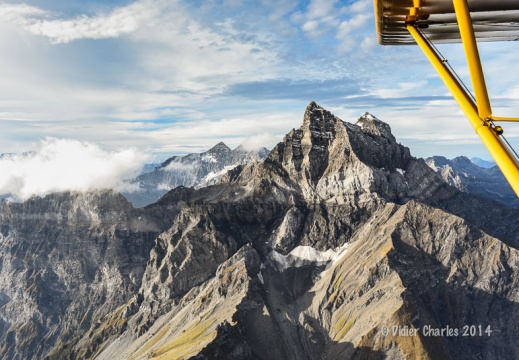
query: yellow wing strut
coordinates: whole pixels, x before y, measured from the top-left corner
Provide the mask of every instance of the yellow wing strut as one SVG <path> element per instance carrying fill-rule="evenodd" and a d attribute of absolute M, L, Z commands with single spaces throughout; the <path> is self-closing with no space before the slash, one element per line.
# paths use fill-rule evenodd
<path fill-rule="evenodd" d="M 455 13 L 458 23 L 460 33 L 474 90 L 476 103 L 448 68 L 428 39 L 421 32 L 415 22 L 420 8 L 419 0 L 413 0 L 413 6 L 410 10 L 406 27 L 411 35 L 430 61 L 461 108 L 495 161 L 515 192 L 519 197 L 519 163 L 509 147 L 501 140 L 502 128 L 494 126 L 493 121 L 508 121 L 519 122 L 518 118 L 511 118 L 493 117 L 475 36 L 467 0 L 453 0 Z"/>

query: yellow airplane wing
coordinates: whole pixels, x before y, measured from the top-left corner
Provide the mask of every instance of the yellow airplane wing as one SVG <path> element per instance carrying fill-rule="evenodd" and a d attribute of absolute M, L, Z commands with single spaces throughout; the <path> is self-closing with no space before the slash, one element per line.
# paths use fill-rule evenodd
<path fill-rule="evenodd" d="M 422 50 L 440 76 L 515 192 L 519 197 L 519 160 L 516 154 L 504 136 L 502 127 L 494 124 L 499 121 L 519 122 L 519 118 L 506 118 L 493 116 L 477 45 L 476 38 L 487 41 L 512 40 L 519 40 L 519 0 L 374 0 L 378 40 L 381 45 L 393 45 L 417 44 Z M 448 65 L 447 61 L 438 51 L 433 43 L 449 43 L 462 41 L 474 90 L 474 96 L 470 93 Z"/>
<path fill-rule="evenodd" d="M 415 21 L 423 30 L 431 41 L 435 43 L 449 43 L 461 41 L 453 0 L 375 0 L 375 10 L 378 40 L 380 44 L 389 45 L 416 44 L 414 40 L 407 30 L 405 25 L 410 21 Z M 481 41 L 502 41 L 519 40 L 519 0 L 470 0 L 469 4 L 473 28 L 477 39 Z"/>

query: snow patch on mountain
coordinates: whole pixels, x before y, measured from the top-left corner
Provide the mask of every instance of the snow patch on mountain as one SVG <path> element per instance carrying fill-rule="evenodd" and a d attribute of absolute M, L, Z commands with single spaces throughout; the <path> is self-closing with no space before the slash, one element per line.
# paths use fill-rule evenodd
<path fill-rule="evenodd" d="M 200 187 L 204 187 L 209 185 L 213 185 L 219 179 L 229 171 L 237 167 L 238 165 L 239 164 L 235 164 L 233 165 L 225 166 L 222 170 L 218 171 L 212 171 L 203 178 L 200 182 Z"/>
<path fill-rule="evenodd" d="M 327 265 L 327 269 L 342 258 L 346 254 L 349 244 L 347 243 L 340 247 L 335 249 L 329 249 L 325 251 L 320 251 L 310 246 L 299 246 L 295 248 L 287 255 L 282 255 L 274 250 L 269 253 L 267 259 L 267 263 L 273 267 L 278 271 L 281 272 L 289 268 L 306 266 L 311 265 L 320 266 Z"/>

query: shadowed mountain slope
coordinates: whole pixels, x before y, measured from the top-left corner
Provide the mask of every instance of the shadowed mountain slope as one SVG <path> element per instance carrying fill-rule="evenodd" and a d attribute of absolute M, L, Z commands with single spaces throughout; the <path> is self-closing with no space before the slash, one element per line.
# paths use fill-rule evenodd
<path fill-rule="evenodd" d="M 215 185 L 198 189 L 178 187 L 147 208 L 135 210 L 117 195 L 54 195 L 19 205 L 2 203 L 2 277 L 7 285 L 1 290 L 3 305 L 0 309 L 2 325 L 0 354 L 4 357 L 92 358 L 103 359 L 331 359 L 343 358 L 510 359 L 518 358 L 519 290 L 519 232 L 518 211 L 460 191 L 444 182 L 423 160 L 412 157 L 409 150 L 396 142 L 388 125 L 367 113 L 354 124 L 346 123 L 313 102 L 307 107 L 301 128 L 292 130 L 263 161 L 235 167 Z M 49 219 L 59 219 L 79 250 L 53 258 L 51 264 L 31 259 L 35 251 L 46 257 L 62 254 L 67 245 L 46 224 Z M 93 262 L 86 267 L 91 278 L 78 280 L 76 287 L 72 286 L 73 263 L 79 267 L 89 259 Z M 436 336 L 434 329 L 457 329 L 458 335 Z M 28 225 L 13 220 L 17 211 L 32 220 Z M 23 320 L 9 309 L 25 309 Z M 61 306 L 49 306 L 59 297 Z M 58 270 L 66 263 L 68 271 Z"/>

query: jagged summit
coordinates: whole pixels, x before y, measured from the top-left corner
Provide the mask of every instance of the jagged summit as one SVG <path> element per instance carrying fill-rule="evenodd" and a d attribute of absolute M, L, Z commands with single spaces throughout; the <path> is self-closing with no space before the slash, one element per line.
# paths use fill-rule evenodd
<path fill-rule="evenodd" d="M 426 160 L 430 165 L 443 166 L 450 164 L 455 164 L 459 166 L 470 166 L 470 165 L 474 166 L 475 164 L 472 163 L 470 159 L 465 156 L 459 156 L 454 158 L 450 160 L 443 156 L 433 156 L 426 159 Z"/>
<path fill-rule="evenodd" d="M 241 144 L 231 151 L 234 153 L 241 154 L 255 152 L 259 152 L 261 158 L 263 158 L 267 156 L 270 151 L 270 150 L 265 147 L 258 147 L 260 148 L 254 147 L 249 147 L 242 144 Z"/>
<path fill-rule="evenodd" d="M 368 112 L 367 112 L 359 118 L 356 124 L 362 128 L 364 132 L 377 136 L 382 136 L 387 138 L 391 138 L 394 140 L 391 130 L 390 126 L 386 123 L 380 120 Z"/>
<path fill-rule="evenodd" d="M 232 150 L 222 142 L 220 142 L 208 150 L 201 153 L 192 153 L 185 156 L 174 156 L 168 159 L 158 166 L 153 171 L 141 174 L 131 182 L 138 185 L 140 190 L 123 194 L 129 200 L 137 207 L 142 207 L 150 204 L 156 201 L 168 191 L 178 186 L 193 187 L 197 188 L 213 184 L 229 170 L 237 166 L 265 158 L 268 154 L 268 150 L 264 148 L 253 150 L 245 149 L 242 145 Z"/>
<path fill-rule="evenodd" d="M 307 126 L 311 126 L 315 128 L 323 128 L 320 130 L 326 130 L 326 127 L 331 125 L 341 120 L 337 118 L 327 110 L 318 105 L 315 101 L 312 101 L 307 107 L 305 111 L 303 127 Z"/>
<path fill-rule="evenodd" d="M 420 193 L 435 191 L 442 183 L 423 161 L 412 158 L 409 149 L 399 144 L 392 134 L 389 125 L 368 113 L 364 114 L 355 124 L 345 122 L 321 107 L 316 102 L 311 102 L 306 109 L 302 126 L 286 135 L 283 141 L 274 148 L 269 156 L 271 160 L 279 163 L 301 187 L 308 198 L 321 198 L 339 202 L 344 201 L 353 194 L 370 194 L 375 193 L 391 199 L 399 199 L 403 201 Z"/>
<path fill-rule="evenodd" d="M 231 151 L 231 150 L 225 143 L 221 142 L 218 143 L 206 152 L 207 153 L 217 154 L 218 153 L 227 153 Z"/>

